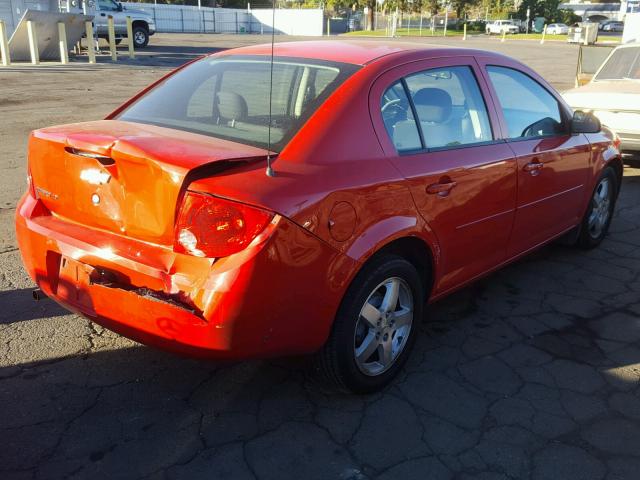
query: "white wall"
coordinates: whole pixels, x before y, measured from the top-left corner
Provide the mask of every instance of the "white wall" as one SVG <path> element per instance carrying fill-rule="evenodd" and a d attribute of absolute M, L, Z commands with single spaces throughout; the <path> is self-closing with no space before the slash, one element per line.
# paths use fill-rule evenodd
<path fill-rule="evenodd" d="M 48 11 L 51 10 L 57 11 L 57 0 L 0 0 L 0 20 L 3 20 L 7 26 L 9 37 L 13 32 L 27 9 Z"/>
<path fill-rule="evenodd" d="M 145 11 L 155 19 L 156 30 L 160 32 L 230 33 L 259 33 L 270 34 L 273 26 L 272 17 L 273 9 L 253 9 L 249 12 L 245 9 L 212 8 L 206 7 L 171 5 L 161 4 L 122 2 L 128 9 Z M 323 11 L 319 9 L 276 9 L 275 16 L 275 28 L 277 33 L 292 35 L 321 36 L 323 27 Z"/>
<path fill-rule="evenodd" d="M 622 40 L 622 43 L 640 42 L 640 13 L 627 13 L 625 19 L 625 23 Z"/>
<path fill-rule="evenodd" d="M 323 11 L 320 9 L 276 9 L 275 14 L 275 27 L 276 31 L 289 35 L 312 36 L 322 36 L 323 32 Z M 260 9 L 258 10 L 252 10 L 253 17 L 262 24 L 269 27 L 273 26 L 272 16 L 274 11 L 270 9 Z"/>

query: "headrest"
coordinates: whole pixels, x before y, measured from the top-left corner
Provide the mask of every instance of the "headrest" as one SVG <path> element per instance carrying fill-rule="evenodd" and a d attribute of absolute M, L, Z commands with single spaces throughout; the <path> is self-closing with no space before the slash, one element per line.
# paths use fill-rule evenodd
<path fill-rule="evenodd" d="M 240 121 L 245 120 L 248 114 L 248 108 L 245 99 L 240 95 L 234 92 L 226 91 L 220 91 L 217 95 L 217 103 L 218 113 L 221 118 L 231 120 Z"/>
<path fill-rule="evenodd" d="M 437 88 L 424 88 L 417 91 L 413 96 L 414 104 L 420 121 L 427 122 L 442 123 L 448 120 L 452 111 L 452 100 L 449 94 L 444 90 Z"/>

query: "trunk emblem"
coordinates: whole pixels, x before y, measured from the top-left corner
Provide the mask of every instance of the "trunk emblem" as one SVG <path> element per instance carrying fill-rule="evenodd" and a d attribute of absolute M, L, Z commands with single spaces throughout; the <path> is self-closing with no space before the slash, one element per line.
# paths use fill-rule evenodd
<path fill-rule="evenodd" d="M 95 193 L 91 196 L 91 200 L 94 206 L 95 205 L 99 205 L 100 201 L 101 200 L 99 195 Z"/>
<path fill-rule="evenodd" d="M 35 189 L 41 196 L 49 198 L 53 200 L 58 200 L 59 196 L 58 195 L 47 190 L 41 187 L 36 187 Z"/>
<path fill-rule="evenodd" d="M 108 183 L 111 177 L 110 173 L 97 169 L 93 168 L 89 168 L 84 170 L 80 174 L 80 179 L 85 181 L 93 185 L 102 185 Z"/>

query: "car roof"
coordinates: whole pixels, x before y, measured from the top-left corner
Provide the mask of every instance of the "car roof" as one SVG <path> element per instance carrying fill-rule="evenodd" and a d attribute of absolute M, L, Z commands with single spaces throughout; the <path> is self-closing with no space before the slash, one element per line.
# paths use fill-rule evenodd
<path fill-rule="evenodd" d="M 280 42 L 274 44 L 274 56 L 279 57 L 294 57 L 364 65 L 375 61 L 383 57 L 396 56 L 411 57 L 413 53 L 419 55 L 420 59 L 435 58 L 443 56 L 484 56 L 503 57 L 502 55 L 492 52 L 462 48 L 457 48 L 439 45 L 427 45 L 423 43 L 411 42 L 363 40 L 317 40 L 313 41 Z M 239 55 L 271 55 L 271 43 L 243 47 L 227 50 L 212 55 L 214 56 Z"/>
<path fill-rule="evenodd" d="M 613 50 L 615 50 L 627 48 L 639 48 L 640 46 L 640 41 L 634 41 L 632 42 L 616 46 Z"/>

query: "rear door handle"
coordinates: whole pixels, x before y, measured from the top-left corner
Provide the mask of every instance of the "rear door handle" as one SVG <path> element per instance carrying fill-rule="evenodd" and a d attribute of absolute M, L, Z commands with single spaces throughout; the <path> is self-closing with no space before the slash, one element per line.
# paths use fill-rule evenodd
<path fill-rule="evenodd" d="M 443 183 L 436 183 L 429 185 L 426 189 L 427 194 L 436 194 L 442 197 L 448 196 L 451 191 L 458 183 L 454 181 Z"/>

